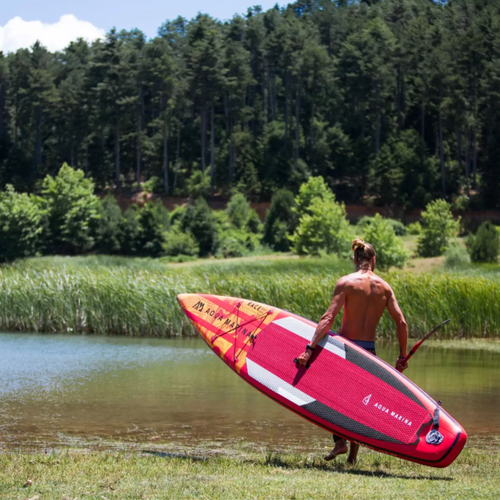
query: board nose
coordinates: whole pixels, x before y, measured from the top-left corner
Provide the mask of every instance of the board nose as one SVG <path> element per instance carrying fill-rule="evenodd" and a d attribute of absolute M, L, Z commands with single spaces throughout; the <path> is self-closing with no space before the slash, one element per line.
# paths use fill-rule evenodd
<path fill-rule="evenodd" d="M 185 309 L 192 299 L 195 294 L 183 293 L 177 295 L 177 299 L 182 308 L 184 308 Z"/>

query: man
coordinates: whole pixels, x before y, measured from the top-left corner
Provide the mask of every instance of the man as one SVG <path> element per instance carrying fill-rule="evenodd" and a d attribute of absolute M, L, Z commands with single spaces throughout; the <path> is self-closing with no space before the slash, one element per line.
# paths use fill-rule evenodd
<path fill-rule="evenodd" d="M 306 351 L 298 358 L 299 364 L 306 365 L 319 341 L 328 334 L 338 313 L 344 307 L 342 326 L 339 334 L 350 340 L 375 355 L 375 345 L 376 327 L 386 307 L 397 326 L 397 336 L 400 348 L 400 355 L 395 366 L 401 372 L 409 366 L 403 361 L 406 355 L 408 331 L 406 322 L 392 289 L 387 283 L 374 273 L 376 261 L 376 254 L 373 246 L 358 238 L 352 242 L 353 258 L 357 271 L 341 278 L 336 285 L 332 301 L 328 309 L 319 322 L 311 343 L 306 347 Z M 324 460 L 331 460 L 338 455 L 348 453 L 346 440 L 334 435 L 335 446 L 330 454 L 326 456 Z M 348 462 L 354 464 L 356 461 L 359 444 L 352 442 Z"/>

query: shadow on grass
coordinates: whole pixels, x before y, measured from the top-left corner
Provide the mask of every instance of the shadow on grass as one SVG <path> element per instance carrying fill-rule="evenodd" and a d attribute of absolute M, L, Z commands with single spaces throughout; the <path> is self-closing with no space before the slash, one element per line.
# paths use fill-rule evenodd
<path fill-rule="evenodd" d="M 182 459 L 200 462 L 207 462 L 208 458 L 203 457 L 184 454 L 164 452 L 155 451 L 151 450 L 142 450 L 143 454 L 155 456 L 161 458 L 169 458 Z"/>
<path fill-rule="evenodd" d="M 273 454 L 267 454 L 264 458 L 262 465 L 288 469 L 303 470 L 307 469 L 314 470 L 318 470 L 334 472 L 341 474 L 346 474 L 362 476 L 367 476 L 394 479 L 420 480 L 439 481 L 453 481 L 455 478 L 445 477 L 439 477 L 424 475 L 409 475 L 393 473 L 380 470 L 364 470 L 342 463 L 326 463 L 323 461 L 318 462 L 315 458 L 310 462 L 298 461 L 300 462 L 289 461 Z"/>

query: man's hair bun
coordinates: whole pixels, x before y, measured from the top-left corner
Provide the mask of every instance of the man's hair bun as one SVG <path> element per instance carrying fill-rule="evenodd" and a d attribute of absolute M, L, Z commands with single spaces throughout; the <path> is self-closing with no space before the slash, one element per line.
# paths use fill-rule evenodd
<path fill-rule="evenodd" d="M 365 249 L 366 244 L 361 238 L 357 237 L 356 239 L 352 241 L 352 251 L 354 251 L 359 248 L 363 250 Z"/>

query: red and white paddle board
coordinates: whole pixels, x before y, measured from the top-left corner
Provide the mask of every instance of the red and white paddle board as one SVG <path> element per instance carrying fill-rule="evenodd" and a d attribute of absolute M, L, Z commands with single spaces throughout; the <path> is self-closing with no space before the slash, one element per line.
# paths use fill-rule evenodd
<path fill-rule="evenodd" d="M 315 350 L 308 369 L 294 363 L 294 359 L 303 351 L 315 332 L 316 324 L 297 315 L 265 304 L 243 299 L 203 294 L 180 294 L 177 299 L 184 311 L 204 340 L 224 362 L 250 384 L 277 402 L 326 430 L 384 453 L 433 467 L 445 467 L 451 464 L 464 447 L 467 437 L 463 428 L 427 394 L 391 366 L 343 337 L 332 333 L 324 338 Z"/>

